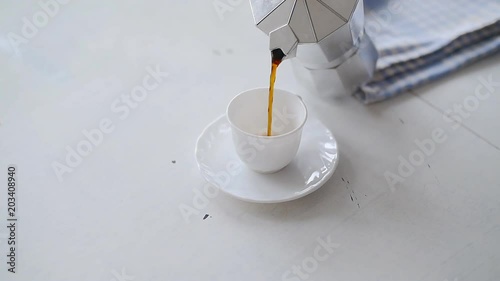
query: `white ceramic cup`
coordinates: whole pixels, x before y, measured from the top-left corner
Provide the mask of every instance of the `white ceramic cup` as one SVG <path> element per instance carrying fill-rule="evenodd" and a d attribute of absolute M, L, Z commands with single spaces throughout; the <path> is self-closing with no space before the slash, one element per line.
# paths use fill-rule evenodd
<path fill-rule="evenodd" d="M 232 99 L 227 108 L 226 115 L 231 126 L 234 145 L 239 158 L 251 169 L 260 173 L 271 173 L 279 171 L 290 163 L 296 155 L 300 144 L 303 127 L 307 119 L 307 109 L 301 97 L 283 90 L 275 89 L 274 94 L 273 113 L 272 136 L 267 136 L 268 108 L 268 100 L 269 90 L 266 88 L 258 88 L 243 92 Z"/>

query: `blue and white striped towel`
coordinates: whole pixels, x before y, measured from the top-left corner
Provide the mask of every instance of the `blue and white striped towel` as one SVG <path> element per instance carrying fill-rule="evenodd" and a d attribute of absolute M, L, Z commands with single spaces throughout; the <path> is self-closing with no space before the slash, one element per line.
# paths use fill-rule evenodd
<path fill-rule="evenodd" d="M 372 39 L 379 54 L 376 71 L 372 80 L 362 85 L 356 96 L 366 103 L 371 103 L 384 100 L 440 78 L 480 59 L 500 51 L 500 0 L 442 0 L 438 1 L 428 0 L 365 0 L 366 14 L 366 31 Z"/>

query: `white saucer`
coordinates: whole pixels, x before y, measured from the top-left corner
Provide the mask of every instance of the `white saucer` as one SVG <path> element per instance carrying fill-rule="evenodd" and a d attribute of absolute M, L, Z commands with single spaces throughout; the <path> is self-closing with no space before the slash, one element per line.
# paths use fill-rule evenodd
<path fill-rule="evenodd" d="M 309 194 L 322 186 L 333 174 L 338 164 L 338 153 L 337 142 L 329 129 L 316 118 L 310 116 L 304 127 L 300 147 L 295 158 L 287 167 L 273 174 L 259 174 L 249 169 L 239 160 L 232 142 L 231 129 L 225 116 L 221 116 L 206 127 L 197 142 L 195 154 L 199 168 L 204 178 L 220 190 L 243 201 L 265 203 L 276 203 L 294 200 Z"/>

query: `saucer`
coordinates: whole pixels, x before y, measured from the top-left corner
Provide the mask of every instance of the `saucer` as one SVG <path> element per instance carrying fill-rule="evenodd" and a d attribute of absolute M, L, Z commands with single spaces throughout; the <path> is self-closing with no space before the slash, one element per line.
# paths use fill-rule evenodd
<path fill-rule="evenodd" d="M 331 131 L 319 120 L 311 116 L 307 121 L 303 129 L 300 147 L 293 161 L 283 169 L 273 174 L 261 174 L 248 169 L 237 155 L 232 141 L 231 128 L 225 115 L 215 120 L 204 129 L 197 142 L 195 154 L 199 169 L 206 180 L 223 192 L 243 201 L 263 203 L 274 203 L 290 201 L 306 196 L 319 188 L 332 176 L 338 164 L 339 159 L 337 143 Z"/>

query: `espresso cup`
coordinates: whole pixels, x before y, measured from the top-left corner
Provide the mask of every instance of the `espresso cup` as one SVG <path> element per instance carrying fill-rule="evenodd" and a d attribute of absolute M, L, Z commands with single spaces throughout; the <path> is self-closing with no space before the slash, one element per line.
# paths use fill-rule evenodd
<path fill-rule="evenodd" d="M 303 127 L 307 119 L 307 109 L 301 97 L 284 90 L 274 89 L 272 135 L 267 137 L 268 108 L 269 88 L 258 88 L 243 92 L 234 97 L 228 105 L 226 115 L 231 127 L 233 143 L 239 157 L 245 165 L 254 171 L 261 173 L 274 173 L 284 168 L 291 162 L 297 153 L 301 139 Z"/>

